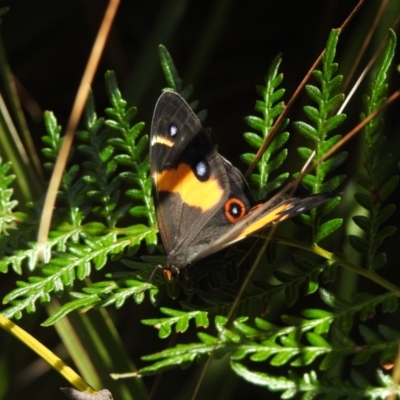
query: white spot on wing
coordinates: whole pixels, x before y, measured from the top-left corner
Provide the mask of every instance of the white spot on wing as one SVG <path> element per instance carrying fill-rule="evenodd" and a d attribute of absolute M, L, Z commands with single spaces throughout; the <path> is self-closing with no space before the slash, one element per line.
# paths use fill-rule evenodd
<path fill-rule="evenodd" d="M 204 177 L 206 175 L 207 171 L 207 165 L 203 162 L 205 161 L 202 161 L 198 162 L 195 168 L 196 168 L 196 175 L 200 177 Z"/>
<path fill-rule="evenodd" d="M 175 124 L 171 124 L 169 128 L 169 134 L 172 138 L 173 137 L 177 134 L 178 130 L 178 128 Z"/>

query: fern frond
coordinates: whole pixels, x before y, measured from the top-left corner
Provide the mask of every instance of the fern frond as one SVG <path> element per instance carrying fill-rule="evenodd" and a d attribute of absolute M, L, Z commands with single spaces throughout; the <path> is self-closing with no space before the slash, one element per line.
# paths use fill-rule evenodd
<path fill-rule="evenodd" d="M 257 93 L 263 98 L 255 103 L 255 110 L 262 114 L 262 118 L 255 116 L 248 116 L 244 120 L 249 127 L 259 132 L 257 133 L 251 132 L 247 132 L 243 134 L 244 139 L 249 145 L 258 150 L 267 138 L 275 121 L 284 109 L 284 102 L 280 101 L 285 91 L 279 87 L 283 79 L 283 74 L 277 72 L 282 61 L 279 55 L 272 62 L 265 80 L 265 86 L 256 86 Z M 281 166 L 285 160 L 288 154 L 287 149 L 282 149 L 289 138 L 289 132 L 281 132 L 287 127 L 289 120 L 285 120 L 281 125 L 280 132 L 272 141 L 262 156 L 257 164 L 258 172 L 251 174 L 249 181 L 255 186 L 257 199 L 266 199 L 270 193 L 282 186 L 288 176 L 288 173 L 283 173 L 271 180 L 269 180 L 271 174 Z M 255 154 L 251 153 L 242 154 L 240 159 L 249 166 L 255 158 Z"/>
<path fill-rule="evenodd" d="M 341 139 L 340 135 L 331 136 L 331 132 L 339 127 L 347 117 L 343 114 L 333 115 L 344 99 L 344 94 L 335 94 L 342 81 L 342 75 L 336 75 L 338 64 L 334 60 L 340 30 L 333 30 L 328 38 L 326 51 L 321 60 L 322 64 L 322 71 L 316 70 L 312 73 L 320 86 L 306 85 L 306 92 L 310 98 L 318 106 L 304 106 L 304 112 L 311 123 L 295 122 L 294 126 L 300 134 L 313 142 L 314 148 L 303 147 L 298 149 L 299 155 L 307 161 L 314 151 L 313 161 L 317 161 Z M 341 152 L 317 165 L 314 172 L 306 175 L 302 182 L 312 193 L 333 192 L 340 186 L 345 178 L 344 175 L 328 176 L 346 160 L 347 152 Z M 300 218 L 303 224 L 312 228 L 312 241 L 317 243 L 339 229 L 342 223 L 342 219 L 335 219 L 322 223 L 321 220 L 322 216 L 326 217 L 339 204 L 339 197 L 335 197 L 317 209 L 312 209 L 308 215 L 302 214 Z"/>
<path fill-rule="evenodd" d="M 38 273 L 24 281 L 17 282 L 18 288 L 13 290 L 4 297 L 4 303 L 10 305 L 3 313 L 9 317 L 21 317 L 23 311 L 34 312 L 37 301 L 48 302 L 50 293 L 61 293 L 67 288 L 72 287 L 76 279 L 81 281 L 90 276 L 93 267 L 98 270 L 105 266 L 110 256 L 120 254 L 126 249 L 136 250 L 144 239 L 150 248 L 156 244 L 156 222 L 151 193 L 151 182 L 149 174 L 148 139 L 146 135 L 140 136 L 144 123 L 132 124 L 137 111 L 133 108 L 126 108 L 126 102 L 121 97 L 114 74 L 110 72 L 105 77 L 112 107 L 106 110 L 110 119 L 98 118 L 95 111 L 93 97 L 90 93 L 85 112 L 85 129 L 77 134 L 83 143 L 77 148 L 85 155 L 85 161 L 79 164 L 71 162 L 63 177 L 58 198 L 59 205 L 45 250 L 44 262 L 38 262 L 42 249 L 36 245 L 33 229 L 26 250 L 17 249 L 10 254 L 3 257 L 0 264 L 0 270 L 6 270 L 10 265 L 21 274 L 23 264 L 27 262 L 29 269 L 38 268 Z M 108 296 L 108 303 L 114 303 L 119 307 L 127 297 L 144 297 L 138 290 L 133 290 L 128 279 L 119 291 L 115 288 L 114 298 L 111 298 L 109 289 L 93 294 L 74 294 L 79 300 L 68 303 L 52 318 L 53 322 L 74 309 L 85 309 L 104 302 L 104 298 Z M 53 114 L 47 113 L 45 119 L 47 132 L 43 139 L 45 147 L 43 152 L 50 162 L 46 166 L 51 169 L 59 151 L 61 140 L 60 136 L 61 128 Z M 137 224 L 126 227 L 116 226 L 128 210 L 134 217 L 146 217 L 150 226 Z M 133 188 L 128 193 L 134 202 L 140 201 L 142 205 L 129 203 L 121 205 L 121 189 L 122 179 L 127 179 Z M 155 297 L 153 288 L 150 295 Z M 125 170 L 120 172 L 118 167 Z"/>
<path fill-rule="evenodd" d="M 88 202 L 86 190 L 87 186 L 83 180 L 79 175 L 80 167 L 78 164 L 74 164 L 66 169 L 62 178 L 57 198 L 58 202 L 58 207 L 56 216 L 60 215 L 64 215 L 68 217 L 68 222 L 73 226 L 80 226 L 91 210 L 88 206 Z M 48 171 L 52 171 L 61 146 L 62 140 L 61 134 L 62 128 L 57 122 L 56 116 L 52 112 L 48 111 L 44 113 L 44 119 L 46 130 L 46 134 L 41 138 L 44 145 L 42 149 L 42 153 L 48 160 L 44 165 Z M 72 238 L 77 240 L 77 235 Z M 88 101 L 94 101 L 92 99 Z"/>
<path fill-rule="evenodd" d="M 356 176 L 356 181 L 365 190 L 355 195 L 357 202 L 369 213 L 369 217 L 360 215 L 353 217 L 353 221 L 364 232 L 365 237 L 349 235 L 349 240 L 353 248 L 365 257 L 367 270 L 373 271 L 384 266 L 386 262 L 386 254 L 378 251 L 385 239 L 396 232 L 396 228 L 388 225 L 381 227 L 393 214 L 397 207 L 393 204 L 384 205 L 385 201 L 398 185 L 399 176 L 390 173 L 393 166 L 393 162 L 391 153 L 383 154 L 383 148 L 386 142 L 386 138 L 383 134 L 383 116 L 369 122 L 364 129 L 366 141 L 366 146 L 363 163 L 364 171 Z M 370 92 L 364 96 L 365 112 L 361 114 L 361 120 L 376 110 L 385 102 L 388 84 L 387 79 L 387 73 L 393 59 L 396 43 L 396 35 L 390 30 L 387 44 L 383 53 L 383 60 L 380 64 L 374 81 L 370 86 Z"/>
<path fill-rule="evenodd" d="M 18 202 L 12 199 L 13 190 L 9 187 L 14 180 L 15 179 L 15 175 L 8 174 L 11 167 L 11 162 L 4 163 L 0 157 L 0 225 L 0 235 L 2 236 L 7 233 L 8 229 L 12 229 L 15 228 L 15 224 L 17 221 L 17 217 L 14 213 L 13 209 L 17 206 Z"/>
<path fill-rule="evenodd" d="M 373 354 L 379 354 L 382 363 L 392 360 L 396 354 L 400 332 L 386 326 L 379 326 L 377 332 L 365 326 L 360 325 L 360 334 L 364 342 L 353 340 L 350 335 L 353 319 L 358 314 L 362 319 L 376 312 L 377 305 L 381 305 L 387 310 L 383 304 L 397 302 L 396 297 L 390 293 L 379 296 L 359 294 L 355 295 L 352 302 L 348 302 L 326 291 L 321 290 L 321 297 L 332 310 L 308 309 L 302 311 L 301 316 L 281 316 L 285 326 L 280 327 L 260 318 L 256 318 L 253 325 L 248 324 L 248 317 L 241 317 L 234 320 L 232 328 L 226 328 L 226 317 L 216 316 L 214 321 L 218 336 L 214 336 L 204 332 L 198 332 L 199 342 L 176 346 L 142 358 L 153 363 L 139 371 L 140 375 L 154 374 L 178 366 L 184 367 L 196 360 L 202 360 L 206 354 L 214 353 L 217 358 L 228 354 L 232 369 L 246 380 L 250 376 L 263 380 L 265 385 L 269 387 L 267 375 L 255 372 L 241 362 L 245 359 L 253 363 L 267 363 L 274 368 L 286 365 L 296 368 L 305 368 L 319 361 L 319 369 L 323 371 L 332 368 L 345 357 L 352 357 L 352 365 L 366 364 Z M 166 310 L 172 318 L 141 321 L 160 330 L 161 337 L 170 336 L 172 325 L 176 324 L 176 332 L 186 331 L 190 319 L 198 315 L 195 311 L 188 313 L 180 311 Z M 315 395 L 324 395 L 326 388 L 323 383 L 312 387 L 297 387 L 298 393 L 305 391 L 315 392 Z M 353 386 L 349 385 L 349 393 L 358 393 Z M 291 373 L 289 382 L 293 382 L 295 375 Z M 333 337 L 328 341 L 327 336 L 331 331 Z M 208 322 L 206 314 L 201 314 L 203 319 Z M 267 374 L 273 380 L 273 374 Z M 308 374 L 315 374 L 312 370 Z M 360 373 L 354 371 L 355 376 Z M 392 307 L 391 311 L 397 309 Z M 327 380 L 326 385 L 330 385 Z"/>
<path fill-rule="evenodd" d="M 108 138 L 107 143 L 119 151 L 114 158 L 116 163 L 120 165 L 125 170 L 118 176 L 127 182 L 131 188 L 124 193 L 135 202 L 140 202 L 140 205 L 125 205 L 116 211 L 118 218 L 122 218 L 125 214 L 128 208 L 131 215 L 136 218 L 143 217 L 147 219 L 149 227 L 157 227 L 151 190 L 151 181 L 149 175 L 149 163 L 148 152 L 149 140 L 148 135 L 141 135 L 144 125 L 143 121 L 132 125 L 132 121 L 136 115 L 137 111 L 135 107 L 127 108 L 126 102 L 122 97 L 117 85 L 115 75 L 112 71 L 106 72 L 106 84 L 107 90 L 112 107 L 106 109 L 106 113 L 110 117 L 105 121 L 105 125 L 114 133 L 114 137 Z M 156 231 L 146 237 L 146 241 L 149 251 L 152 251 L 157 242 Z"/>
<path fill-rule="evenodd" d="M 109 255 L 118 254 L 128 247 L 134 245 L 138 246 L 143 239 L 149 234 L 155 231 L 154 229 L 137 225 L 135 229 L 130 229 L 129 237 L 121 239 L 117 239 L 115 233 L 110 233 L 97 237 L 89 235 L 88 239 L 79 244 L 70 243 L 65 250 L 65 252 L 54 254 L 49 264 L 41 265 L 40 271 L 42 276 L 29 276 L 28 282 L 18 281 L 17 284 L 18 288 L 13 290 L 4 297 L 3 303 L 12 305 L 4 310 L 3 314 L 9 318 L 13 317 L 20 318 L 24 309 L 28 312 L 35 312 L 35 301 L 48 302 L 50 299 L 49 294 L 53 292 L 60 293 L 67 287 L 71 287 L 75 279 L 83 280 L 90 275 L 93 266 L 97 269 L 103 268 Z M 88 307 L 93 305 L 93 299 L 91 299 L 83 306 Z M 93 225 L 92 224 L 87 232 L 94 232 Z"/>
<path fill-rule="evenodd" d="M 176 325 L 175 326 L 175 331 L 178 333 L 183 333 L 188 329 L 190 320 L 195 319 L 196 327 L 200 327 L 207 328 L 209 324 L 207 313 L 202 311 L 197 311 L 191 312 L 179 311 L 163 307 L 159 310 L 165 314 L 172 317 L 166 318 L 162 318 L 142 320 L 142 324 L 156 327 L 158 329 L 160 338 L 164 338 L 169 337 L 172 331 L 172 326 Z"/>
<path fill-rule="evenodd" d="M 289 370 L 288 376 L 274 376 L 264 373 L 251 371 L 245 366 L 238 362 L 231 362 L 231 366 L 234 371 L 245 380 L 254 384 L 267 387 L 270 391 L 277 392 L 281 392 L 281 398 L 287 399 L 292 398 L 297 395 L 302 395 L 302 398 L 311 400 L 315 398 L 323 398 L 327 400 L 334 400 L 343 398 L 345 396 L 349 399 L 363 399 L 367 397 L 373 399 L 379 399 L 386 398 L 391 394 L 400 395 L 400 389 L 394 390 L 392 381 L 390 376 L 384 374 L 381 370 L 377 370 L 376 375 L 379 386 L 374 386 L 362 375 L 354 370 L 350 371 L 350 380 L 342 380 L 338 378 L 322 379 L 316 371 L 307 372 L 301 377 Z"/>
<path fill-rule="evenodd" d="M 160 63 L 167 83 L 167 87 L 162 90 L 165 91 L 174 91 L 179 93 L 189 104 L 193 111 L 196 111 L 200 103 L 197 100 L 189 102 L 189 100 L 193 92 L 193 86 L 189 84 L 183 88 L 183 81 L 179 74 L 171 56 L 168 51 L 163 45 L 159 45 L 159 53 Z M 207 116 L 207 110 L 201 110 L 196 113 L 201 123 L 203 123 Z M 208 134 L 210 129 L 207 129 Z"/>

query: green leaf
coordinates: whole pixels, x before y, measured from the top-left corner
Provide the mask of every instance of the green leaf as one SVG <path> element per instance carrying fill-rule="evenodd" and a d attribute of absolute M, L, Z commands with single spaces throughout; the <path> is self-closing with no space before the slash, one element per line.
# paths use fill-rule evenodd
<path fill-rule="evenodd" d="M 62 306 L 50 317 L 44 321 L 41 325 L 44 326 L 51 326 L 69 313 L 78 309 L 87 308 L 92 306 L 101 300 L 97 295 L 89 295 L 67 303 Z"/>
<path fill-rule="evenodd" d="M 347 152 L 342 152 L 340 153 L 335 155 L 328 159 L 328 160 L 321 163 L 321 169 L 323 170 L 325 174 L 332 171 L 341 165 L 346 161 L 348 154 Z"/>
<path fill-rule="evenodd" d="M 266 386 L 276 390 L 286 388 L 291 385 L 290 379 L 283 377 L 277 378 L 265 373 L 251 371 L 246 367 L 244 365 L 237 362 L 231 361 L 230 364 L 233 371 L 238 375 L 244 379 L 249 382 L 257 385 Z"/>
<path fill-rule="evenodd" d="M 245 123 L 250 127 L 256 130 L 263 131 L 265 128 L 266 130 L 266 124 L 263 119 L 253 116 L 249 116 L 244 118 Z"/>
<path fill-rule="evenodd" d="M 199 327 L 208 328 L 209 324 L 208 314 L 205 312 L 197 312 L 195 316 L 195 322 L 197 327 Z"/>
<path fill-rule="evenodd" d="M 360 333 L 363 338 L 367 344 L 371 345 L 380 344 L 382 341 L 379 336 L 379 335 L 375 333 L 372 329 L 370 329 L 364 325 L 360 325 L 359 328 Z"/>
<path fill-rule="evenodd" d="M 355 196 L 356 199 L 359 204 L 366 209 L 371 212 L 373 211 L 374 206 L 372 200 L 367 194 L 363 193 L 356 193 Z"/>
<path fill-rule="evenodd" d="M 334 59 L 338 40 L 338 37 L 342 30 L 338 29 L 333 29 L 330 33 L 327 43 L 326 53 L 323 56 L 326 61 L 326 64 L 333 64 Z"/>
<path fill-rule="evenodd" d="M 275 366 L 281 366 L 287 364 L 295 355 L 295 351 L 291 351 L 282 349 L 282 351 L 277 354 L 273 357 L 272 357 L 270 361 L 270 365 Z"/>
<path fill-rule="evenodd" d="M 359 352 L 354 356 L 352 361 L 352 365 L 362 365 L 367 363 L 370 359 L 372 355 L 372 352 L 364 350 Z"/>
<path fill-rule="evenodd" d="M 172 89 L 177 92 L 181 92 L 182 88 L 182 81 L 179 75 L 171 57 L 168 51 L 163 45 L 159 45 L 158 50 L 161 64 L 167 83 L 168 87 Z"/>
<path fill-rule="evenodd" d="M 301 355 L 297 357 L 294 361 L 291 362 L 291 365 L 297 367 L 309 365 L 313 363 L 317 357 L 326 352 L 326 350 L 324 350 L 318 349 L 320 350 L 312 349 L 304 349 L 301 353 Z"/>
<path fill-rule="evenodd" d="M 320 364 L 319 368 L 323 371 L 330 369 L 336 366 L 340 361 L 342 357 L 339 353 L 334 352 L 330 352 L 325 356 Z"/>
<path fill-rule="evenodd" d="M 216 338 L 212 336 L 202 332 L 198 332 L 197 335 L 201 341 L 205 344 L 209 346 L 215 346 L 218 342 L 218 338 Z"/>
<path fill-rule="evenodd" d="M 247 143 L 251 145 L 253 147 L 258 149 L 259 148 L 260 148 L 263 142 L 262 138 L 261 138 L 256 134 L 251 132 L 247 132 L 243 134 L 243 136 Z M 243 158 L 243 155 L 242 156 Z"/>
<path fill-rule="evenodd" d="M 372 223 L 370 219 L 364 216 L 355 216 L 354 215 L 353 220 L 358 227 L 367 232 L 372 228 Z"/>
<path fill-rule="evenodd" d="M 315 140 L 317 136 L 317 130 L 310 125 L 306 123 L 299 121 L 298 122 L 294 122 L 293 125 L 299 133 L 305 137 L 305 138 Z"/>
<path fill-rule="evenodd" d="M 368 241 L 365 239 L 358 237 L 354 235 L 349 235 L 349 241 L 353 248 L 360 253 L 364 255 L 368 255 L 369 250 Z"/>
<path fill-rule="evenodd" d="M 318 111 L 319 110 L 314 107 L 310 106 L 305 106 L 303 109 L 308 119 L 317 124 L 321 123 L 321 119 Z M 319 90 L 317 88 L 313 87 L 312 88 Z M 307 85 L 306 88 L 307 90 Z"/>
<path fill-rule="evenodd" d="M 376 216 L 375 220 L 377 225 L 380 225 L 385 222 L 392 216 L 396 209 L 396 206 L 392 204 L 390 204 L 380 210 Z"/>
<path fill-rule="evenodd" d="M 376 270 L 385 266 L 387 262 L 387 258 L 385 253 L 377 253 L 379 254 L 375 254 L 372 261 L 373 269 Z"/>
<path fill-rule="evenodd" d="M 326 222 L 319 226 L 315 238 L 315 242 L 318 243 L 322 240 L 330 235 L 342 226 L 343 220 L 339 218 L 336 219 L 333 219 Z"/>
<path fill-rule="evenodd" d="M 333 192 L 339 188 L 346 178 L 346 176 L 344 175 L 336 175 L 321 185 L 320 186 L 320 191 L 324 193 L 327 192 Z M 338 196 L 339 201 L 340 203 L 340 199 Z"/>
<path fill-rule="evenodd" d="M 328 119 L 327 123 L 326 128 L 327 131 L 331 131 L 339 127 L 346 119 L 346 115 L 342 114 L 338 114 Z"/>
<path fill-rule="evenodd" d="M 305 88 L 307 95 L 319 105 L 322 99 L 322 95 L 320 90 L 315 86 L 311 85 L 306 85 Z M 317 119 L 317 121 L 320 121 L 320 119 Z M 316 112 L 314 115 L 316 116 Z M 316 122 L 315 120 L 312 122 Z"/>
<path fill-rule="evenodd" d="M 263 362 L 265 361 L 271 356 L 272 352 L 271 350 L 266 350 L 262 351 L 259 351 L 251 355 L 250 360 L 256 362 Z"/>
<path fill-rule="evenodd" d="M 176 332 L 182 333 L 186 331 L 188 329 L 189 325 L 189 317 L 180 317 L 176 325 Z"/>
<path fill-rule="evenodd" d="M 372 245 L 373 251 L 376 251 L 382 243 L 384 239 L 391 236 L 395 234 L 397 230 L 396 227 L 392 226 L 386 226 L 377 233 L 376 234 L 372 239 Z"/>
<path fill-rule="evenodd" d="M 399 177 L 400 176 L 397 175 L 393 176 L 385 183 L 379 188 L 379 192 L 381 201 L 385 201 L 398 185 Z"/>
<path fill-rule="evenodd" d="M 310 332 L 306 334 L 307 338 L 307 339 L 311 345 L 318 347 L 324 347 L 330 350 L 331 346 L 323 337 L 312 332 Z"/>

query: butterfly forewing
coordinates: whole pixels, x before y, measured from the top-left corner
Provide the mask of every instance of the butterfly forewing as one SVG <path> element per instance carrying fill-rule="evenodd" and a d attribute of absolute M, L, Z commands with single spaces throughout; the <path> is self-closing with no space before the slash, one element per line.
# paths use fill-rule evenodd
<path fill-rule="evenodd" d="M 155 193 L 156 210 L 160 233 L 167 253 L 174 259 L 174 254 L 180 255 L 181 261 L 176 260 L 175 264 L 180 263 L 187 264 L 192 254 L 196 253 L 195 237 L 203 236 L 202 243 L 207 242 L 204 227 L 226 200 L 229 195 L 229 179 L 223 164 L 223 160 L 215 150 L 210 140 L 204 131 L 197 117 L 186 103 L 177 93 L 167 92 L 162 94 L 156 106 L 153 118 L 151 134 L 151 171 Z"/>

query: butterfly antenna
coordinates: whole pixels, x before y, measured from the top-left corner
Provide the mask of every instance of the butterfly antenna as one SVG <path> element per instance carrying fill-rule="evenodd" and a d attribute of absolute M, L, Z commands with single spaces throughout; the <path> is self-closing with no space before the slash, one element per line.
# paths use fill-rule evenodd
<path fill-rule="evenodd" d="M 159 269 L 163 270 L 164 269 L 162 265 L 160 264 L 158 264 L 153 270 L 149 278 L 147 283 L 150 284 L 151 284 L 152 281 L 154 277 L 157 270 Z"/>

